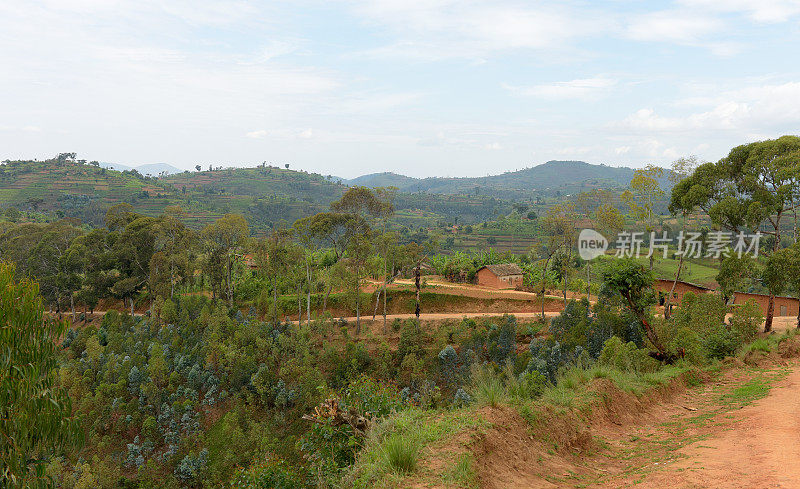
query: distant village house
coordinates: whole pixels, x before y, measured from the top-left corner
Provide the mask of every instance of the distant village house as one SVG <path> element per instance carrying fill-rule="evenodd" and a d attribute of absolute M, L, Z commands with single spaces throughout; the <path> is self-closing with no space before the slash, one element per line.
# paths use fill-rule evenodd
<path fill-rule="evenodd" d="M 669 279 L 656 279 L 655 285 L 655 289 L 658 296 L 658 301 L 659 305 L 665 305 L 666 299 L 672 290 L 672 297 L 670 301 L 671 305 L 680 305 L 686 292 L 691 292 L 696 295 L 705 293 L 714 292 L 714 289 L 701 285 L 683 281 L 678 281 L 673 292 L 672 287 L 675 280 Z"/>
<path fill-rule="evenodd" d="M 503 264 L 487 265 L 480 268 L 476 273 L 477 281 L 478 285 L 500 289 L 512 289 L 523 284 L 523 270 L 516 264 Z"/>
<path fill-rule="evenodd" d="M 798 316 L 798 310 L 800 303 L 797 298 L 782 296 L 775 296 L 774 303 L 774 316 L 790 316 L 794 317 Z M 769 301 L 769 296 L 764 294 L 737 292 L 734 295 L 734 305 L 740 305 L 745 303 L 749 300 L 754 300 L 761 308 L 762 314 L 766 315 Z"/>
<path fill-rule="evenodd" d="M 687 292 L 691 292 L 695 294 L 712 293 L 716 293 L 715 289 L 701 285 L 683 281 L 678 281 L 675 287 L 671 301 L 671 306 L 673 307 L 681 304 L 684 296 Z M 774 302 L 774 316 L 789 316 L 796 317 L 800 308 L 800 302 L 796 297 L 776 296 Z M 750 300 L 754 300 L 759 305 L 763 315 L 767 314 L 769 300 L 769 296 L 765 294 L 739 292 L 735 292 L 733 296 L 733 305 L 741 305 Z M 666 302 L 666 298 L 672 289 L 673 283 L 673 279 L 656 279 L 654 287 L 658 296 L 658 302 L 662 307 Z"/>

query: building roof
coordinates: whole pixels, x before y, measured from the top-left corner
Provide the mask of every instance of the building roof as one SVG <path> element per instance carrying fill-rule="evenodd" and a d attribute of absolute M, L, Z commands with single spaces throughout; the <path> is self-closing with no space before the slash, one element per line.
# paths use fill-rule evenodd
<path fill-rule="evenodd" d="M 744 295 L 764 297 L 769 297 L 769 294 L 750 292 L 737 291 L 733 293 L 736 295 Z M 789 296 L 776 295 L 775 298 L 787 299 L 794 300 L 798 300 L 798 298 Z"/>
<path fill-rule="evenodd" d="M 698 284 L 684 281 L 678 279 L 678 283 L 694 287 L 705 290 L 715 290 L 713 288 Z M 659 278 L 655 280 L 662 282 L 674 283 L 674 279 Z"/>
<path fill-rule="evenodd" d="M 484 268 L 489 269 L 493 273 L 498 276 L 522 275 L 523 271 L 517 264 L 513 263 L 509 263 L 507 264 L 498 264 L 488 265 L 481 267 L 478 271 Z"/>

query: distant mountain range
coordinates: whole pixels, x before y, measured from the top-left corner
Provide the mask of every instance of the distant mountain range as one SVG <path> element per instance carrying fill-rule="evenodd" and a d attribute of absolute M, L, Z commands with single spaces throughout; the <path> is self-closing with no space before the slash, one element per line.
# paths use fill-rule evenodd
<path fill-rule="evenodd" d="M 185 171 L 165 163 L 146 164 L 133 167 L 121 164 L 101 162 L 100 166 L 104 168 L 112 169 L 120 171 L 135 170 L 145 176 L 159 176 L 162 172 L 171 175 Z"/>
<path fill-rule="evenodd" d="M 349 185 L 360 185 L 370 187 L 393 186 L 404 192 L 422 192 L 431 193 L 488 195 L 501 198 L 528 198 L 533 194 L 553 195 L 557 193 L 566 194 L 599 188 L 620 188 L 628 185 L 634 172 L 632 168 L 590 164 L 582 161 L 549 161 L 543 164 L 517 171 L 490 176 L 469 178 L 463 177 L 452 178 L 448 177 L 415 178 L 388 172 L 365 175 L 342 182 Z"/>
<path fill-rule="evenodd" d="M 527 169 L 491 176 L 471 178 L 414 178 L 393 173 L 378 173 L 347 180 L 297 170 L 266 166 L 195 171 L 182 171 L 168 164 L 154 164 L 135 167 L 110 163 L 100 164 L 101 168 L 78 161 L 52 159 L 43 161 L 19 160 L 0 163 L 0 209 L 11 206 L 21 209 L 59 212 L 66 217 L 76 217 L 87 223 L 102 224 L 108 206 L 127 201 L 139 212 L 157 216 L 168 206 L 181 206 L 185 211 L 185 221 L 197 229 L 226 213 L 240 213 L 245 215 L 253 228 L 261 232 L 283 221 L 290 223 L 299 218 L 326 210 L 351 185 L 378 187 L 394 186 L 399 189 L 395 202 L 396 217 L 416 226 L 439 222 L 475 223 L 509 213 L 513 201 L 531 202 L 541 206 L 583 191 L 602 188 L 620 191 L 628 185 L 635 170 L 575 161 L 552 161 Z M 660 185 L 667 191 L 670 187 L 665 177 Z"/>

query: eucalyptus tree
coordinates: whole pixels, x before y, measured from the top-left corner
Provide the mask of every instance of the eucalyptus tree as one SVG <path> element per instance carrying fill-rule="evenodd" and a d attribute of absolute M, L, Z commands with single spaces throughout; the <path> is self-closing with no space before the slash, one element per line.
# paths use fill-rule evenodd
<path fill-rule="evenodd" d="M 81 444 L 83 440 L 83 431 L 72 410 L 69 394 L 56 383 L 58 343 L 65 330 L 64 323 L 46 316 L 37 283 L 27 280 L 15 281 L 15 266 L 0 261 L 0 349 L 3 353 L 0 357 L 0 485 L 4 487 L 36 488 L 52 487 L 53 483 L 44 470 L 49 459 Z"/>
<path fill-rule="evenodd" d="M 233 302 L 235 290 L 234 278 L 234 268 L 241 255 L 241 251 L 249 235 L 249 228 L 247 222 L 241 214 L 227 214 L 204 228 L 202 234 L 211 263 L 224 268 L 224 287 L 229 306 L 233 307 Z"/>
<path fill-rule="evenodd" d="M 644 168 L 635 170 L 628 190 L 621 195 L 621 199 L 629 205 L 630 210 L 630 214 L 635 220 L 645 221 L 647 233 L 652 233 L 655 228 L 655 218 L 656 216 L 655 207 L 659 199 L 664 195 L 664 191 L 660 187 L 658 179 L 663 177 L 664 169 L 651 164 Z M 650 270 L 652 270 L 654 265 L 654 255 L 652 252 L 653 243 L 650 243 Z"/>
<path fill-rule="evenodd" d="M 690 216 L 695 210 L 698 204 L 691 196 L 682 193 L 678 194 L 673 193 L 670 200 L 669 209 L 673 215 L 680 214 L 682 230 L 682 235 L 685 235 L 686 231 L 687 222 Z M 699 159 L 695 156 L 690 156 L 685 158 L 680 158 L 672 163 L 669 179 L 674 185 L 679 185 L 684 179 L 688 178 L 699 165 Z M 679 250 L 678 256 L 679 261 L 671 289 L 665 300 L 664 311 L 665 320 L 669 318 L 671 306 L 671 300 L 682 272 L 686 254 L 684 250 Z"/>
<path fill-rule="evenodd" d="M 353 276 L 351 283 L 355 297 L 356 315 L 357 320 L 356 334 L 360 334 L 361 325 L 360 321 L 361 303 L 360 293 L 361 283 L 367 272 L 367 258 L 371 251 L 372 241 L 374 234 L 369 219 L 376 219 L 393 212 L 393 208 L 388 200 L 380 197 L 367 187 L 358 186 L 349 188 L 338 201 L 332 203 L 330 209 L 334 212 L 343 213 L 351 216 L 347 223 L 350 238 L 345 251 L 345 260 L 349 270 Z"/>
<path fill-rule="evenodd" d="M 770 256 L 781 248 L 783 229 L 788 217 L 797 210 L 797 182 L 800 175 L 800 137 L 784 136 L 777 139 L 747 144 L 733 148 L 727 156 L 717 162 L 700 165 L 691 175 L 673 188 L 672 201 L 689 201 L 707 213 L 714 223 L 734 233 L 759 232 L 769 238 L 768 246 L 760 247 L 760 252 Z M 770 291 L 764 331 L 771 331 L 774 313 L 774 293 Z"/>
<path fill-rule="evenodd" d="M 615 205 L 619 196 L 612 191 L 603 189 L 593 189 L 592 191 L 579 193 L 575 200 L 575 209 L 581 213 L 592 225 L 592 227 L 610 240 L 615 236 L 624 228 L 625 222 L 625 218 Z M 587 290 L 587 299 L 590 299 L 591 293 L 591 261 L 586 261 L 586 268 Z"/>

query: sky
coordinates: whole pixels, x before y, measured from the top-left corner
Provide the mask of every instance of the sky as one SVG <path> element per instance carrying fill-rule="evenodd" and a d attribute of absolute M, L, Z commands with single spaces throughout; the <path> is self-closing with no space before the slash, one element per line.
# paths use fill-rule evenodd
<path fill-rule="evenodd" d="M 616 166 L 666 165 L 681 156 L 696 155 L 704 160 L 717 160 L 739 144 L 800 132 L 800 0 L 550 1 L 456 0 L 304 0 L 280 1 L 219 0 L 0 0 L 0 159 L 47 158 L 62 152 L 77 152 L 80 158 L 125 164 L 167 163 L 185 169 L 202 166 L 252 166 L 263 162 L 347 178 L 388 170 L 412 176 L 480 176 L 525 168 L 551 160 L 579 160 Z"/>

